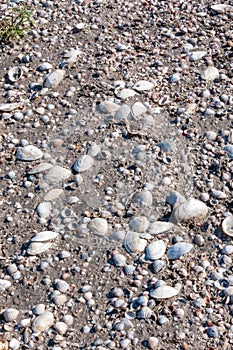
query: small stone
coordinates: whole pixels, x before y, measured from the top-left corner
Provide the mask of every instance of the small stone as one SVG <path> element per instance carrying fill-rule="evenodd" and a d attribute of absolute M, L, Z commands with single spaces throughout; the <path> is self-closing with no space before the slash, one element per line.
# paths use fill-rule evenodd
<path fill-rule="evenodd" d="M 0 291 L 4 291 L 10 287 L 11 286 L 11 282 L 9 280 L 1 279 L 0 280 Z"/>
<path fill-rule="evenodd" d="M 45 311 L 45 305 L 43 304 L 39 304 L 35 306 L 34 306 L 32 310 L 35 315 L 42 315 Z"/>
<path fill-rule="evenodd" d="M 38 174 L 42 172 L 44 172 L 48 170 L 54 166 L 50 163 L 42 162 L 44 163 L 41 163 L 32 168 L 31 170 L 27 172 L 30 175 Z"/>
<path fill-rule="evenodd" d="M 39 216 L 39 217 L 44 218 L 46 218 L 50 216 L 51 212 L 51 207 L 52 209 L 51 203 L 47 202 L 43 202 L 41 203 L 37 206 L 36 211 Z"/>
<path fill-rule="evenodd" d="M 65 76 L 65 71 L 60 69 L 58 69 L 53 72 L 49 73 L 46 77 L 44 81 L 44 87 L 51 88 L 57 87 L 64 78 Z"/>
<path fill-rule="evenodd" d="M 218 328 L 215 326 L 211 326 L 207 328 L 207 333 L 210 338 L 217 338 L 219 333 L 218 332 Z"/>
<path fill-rule="evenodd" d="M 200 60 L 202 58 L 207 55 L 207 52 L 205 51 L 198 51 L 190 53 L 189 58 L 191 62 L 194 61 Z"/>
<path fill-rule="evenodd" d="M 90 156 L 88 155 L 84 155 L 80 157 L 75 161 L 75 162 L 73 166 L 74 171 L 79 172 L 79 173 L 84 172 L 88 170 L 92 167 L 94 163 L 94 159 Z"/>
<path fill-rule="evenodd" d="M 57 279 L 54 281 L 54 285 L 55 289 L 63 293 L 66 293 L 70 286 L 69 285 L 66 281 L 59 279 Z"/>
<path fill-rule="evenodd" d="M 32 326 L 33 331 L 38 332 L 40 332 L 48 330 L 54 323 L 54 318 L 53 314 L 49 311 L 45 311 L 43 314 L 37 317 L 36 318 L 33 323 Z"/>
<path fill-rule="evenodd" d="M 63 335 L 67 332 L 68 328 L 67 324 L 63 322 L 56 322 L 54 326 L 53 327 L 57 332 L 58 333 L 62 335 Z"/>
<path fill-rule="evenodd" d="M 215 79 L 219 79 L 219 72 L 217 68 L 211 66 L 207 68 L 201 73 L 201 78 L 204 80 L 210 81 L 214 81 Z"/>
<path fill-rule="evenodd" d="M 135 194 L 132 199 L 132 203 L 137 206 L 143 207 L 147 207 L 152 205 L 153 201 L 152 193 L 148 190 L 147 189 L 143 189 L 142 191 Z"/>
<path fill-rule="evenodd" d="M 34 161 L 39 159 L 42 158 L 43 154 L 43 153 L 40 149 L 33 145 L 27 145 L 23 147 L 18 147 L 16 154 L 16 158 L 19 160 L 24 161 Z"/>
<path fill-rule="evenodd" d="M 159 345 L 159 341 L 157 337 L 150 337 L 147 342 L 148 346 L 148 348 L 152 350 L 156 350 L 157 349 Z"/>
<path fill-rule="evenodd" d="M 52 201 L 58 198 L 64 193 L 63 189 L 58 188 L 54 188 L 54 189 L 49 190 L 44 197 L 44 200 L 47 201 Z"/>
<path fill-rule="evenodd" d="M 19 314 L 19 311 L 17 309 L 11 308 L 6 309 L 3 313 L 3 316 L 6 322 L 11 322 L 16 321 L 17 318 Z"/>
<path fill-rule="evenodd" d="M 58 183 L 68 179 L 71 175 L 71 170 L 60 166 L 58 165 L 56 165 L 48 171 L 44 178 L 49 182 L 54 183 Z"/>
<path fill-rule="evenodd" d="M 30 255 L 38 255 L 46 251 L 51 248 L 52 244 L 48 242 L 47 243 L 35 242 L 31 242 L 30 246 L 28 247 L 27 252 Z"/>
<path fill-rule="evenodd" d="M 145 232 L 149 226 L 149 222 L 147 218 L 148 217 L 142 216 L 138 216 L 140 217 L 135 217 L 130 220 L 129 225 L 130 229 L 132 229 L 132 230 L 140 233 L 141 232 Z"/>
<path fill-rule="evenodd" d="M 15 339 L 17 338 L 12 338 L 9 344 L 9 348 L 13 350 L 17 350 L 20 349 L 20 344 L 19 340 Z"/>

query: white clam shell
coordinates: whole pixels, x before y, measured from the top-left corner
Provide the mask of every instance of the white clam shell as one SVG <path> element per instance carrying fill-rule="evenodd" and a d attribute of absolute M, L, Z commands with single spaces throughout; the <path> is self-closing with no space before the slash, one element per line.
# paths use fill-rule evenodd
<path fill-rule="evenodd" d="M 168 259 L 172 260 L 177 259 L 178 259 L 185 254 L 187 254 L 192 248 L 193 250 L 193 245 L 189 243 L 183 242 L 178 242 L 169 248 L 167 252 Z"/>
<path fill-rule="evenodd" d="M 233 237 L 233 216 L 229 216 L 225 218 L 222 223 L 222 230 L 226 235 L 231 236 Z"/>
<path fill-rule="evenodd" d="M 92 219 L 88 226 L 89 230 L 94 234 L 99 236 L 103 236 L 107 235 L 108 231 L 108 223 L 106 219 L 100 218 L 96 218 Z"/>
<path fill-rule="evenodd" d="M 135 90 L 127 88 L 125 88 L 119 91 L 116 91 L 116 96 L 119 98 L 123 100 L 133 96 L 136 94 Z"/>
<path fill-rule="evenodd" d="M 205 218 L 207 215 L 208 211 L 208 207 L 201 201 L 197 200 L 193 198 L 188 198 L 186 201 L 176 206 L 172 213 L 170 220 L 170 222 L 175 223 L 175 224 L 184 222 L 193 221 L 198 221 Z"/>
<path fill-rule="evenodd" d="M 9 280 L 1 279 L 0 280 L 0 291 L 4 291 L 10 287 L 11 286 L 11 282 Z"/>
<path fill-rule="evenodd" d="M 138 311 L 137 316 L 140 319 L 148 319 L 152 316 L 153 312 L 148 306 L 144 306 Z"/>
<path fill-rule="evenodd" d="M 206 68 L 201 74 L 201 78 L 204 80 L 208 81 L 212 81 L 219 78 L 219 72 L 217 68 L 215 67 L 209 66 L 211 67 Z"/>
<path fill-rule="evenodd" d="M 45 71 L 53 68 L 52 64 L 48 62 L 45 62 L 43 63 L 39 66 L 38 66 L 37 70 L 41 71 Z"/>
<path fill-rule="evenodd" d="M 51 201 L 55 199 L 56 199 L 61 196 L 61 193 L 62 195 L 64 191 L 62 191 L 64 190 L 59 188 L 55 188 L 50 190 L 45 194 L 44 199 L 46 201 Z"/>
<path fill-rule="evenodd" d="M 205 56 L 207 55 L 207 51 L 195 51 L 197 52 L 193 52 L 189 54 L 189 57 L 190 61 L 195 61 L 199 60 Z"/>
<path fill-rule="evenodd" d="M 126 234 L 124 241 L 124 246 L 127 252 L 131 254 L 134 253 L 138 253 L 143 252 L 147 244 L 147 242 L 145 239 L 141 239 L 138 233 L 133 231 L 128 231 Z"/>
<path fill-rule="evenodd" d="M 149 226 L 149 222 L 147 218 L 148 217 L 142 216 L 138 216 L 140 217 L 134 217 L 130 220 L 129 225 L 130 229 L 132 229 L 134 231 L 141 233 L 146 231 Z"/>
<path fill-rule="evenodd" d="M 84 156 L 79 157 L 75 162 L 73 166 L 74 171 L 78 172 L 80 173 L 88 170 L 93 166 L 94 162 L 94 160 L 91 156 L 87 155 L 82 155 Z"/>
<path fill-rule="evenodd" d="M 78 56 L 84 53 L 80 50 L 78 49 L 74 49 L 70 51 L 69 51 L 65 53 L 64 53 L 63 57 L 66 61 L 66 63 L 70 64 L 74 64 L 77 60 Z"/>
<path fill-rule="evenodd" d="M 22 147 L 18 147 L 16 154 L 16 158 L 19 160 L 26 161 L 34 161 L 39 159 L 43 157 L 43 153 L 40 149 L 33 145 L 29 145 Z"/>
<path fill-rule="evenodd" d="M 51 213 L 51 209 L 52 207 L 50 202 L 43 202 L 41 203 L 37 206 L 36 211 L 39 216 L 39 217 L 44 218 L 45 218 L 49 217 Z"/>
<path fill-rule="evenodd" d="M 223 14 L 221 13 L 233 12 L 233 6 L 226 4 L 214 4 L 216 5 L 212 5 L 211 8 L 214 11 L 218 13 Z"/>
<path fill-rule="evenodd" d="M 179 291 L 176 289 L 170 286 L 166 285 L 162 285 L 155 289 L 150 292 L 150 296 L 153 298 L 158 299 L 164 299 L 171 298 L 177 295 L 178 295 Z"/>
<path fill-rule="evenodd" d="M 101 151 L 101 150 L 100 146 L 95 143 L 94 143 L 88 148 L 87 152 L 87 156 L 88 155 L 92 157 L 96 157 Z"/>
<path fill-rule="evenodd" d="M 138 91 L 143 91 L 150 90 L 154 88 L 154 84 L 152 82 L 144 80 L 140 80 L 138 81 L 134 84 L 133 89 L 134 89 Z"/>
<path fill-rule="evenodd" d="M 152 260 L 160 259 L 165 253 L 166 249 L 166 245 L 164 241 L 163 240 L 159 240 L 157 241 L 151 242 L 146 248 L 145 250 L 146 256 L 147 259 Z"/>
<path fill-rule="evenodd" d="M 100 110 L 104 113 L 109 113 L 113 115 L 114 115 L 117 110 L 121 107 L 120 105 L 108 100 L 107 100 L 103 102 L 99 105 Z"/>
<path fill-rule="evenodd" d="M 8 103 L 0 103 L 0 112 L 10 112 L 18 108 L 22 107 L 25 102 L 23 100 L 22 102 Z"/>
<path fill-rule="evenodd" d="M 30 255 L 37 255 L 42 253 L 46 251 L 51 248 L 52 244 L 49 242 L 44 243 L 40 242 L 31 242 L 30 246 L 28 247 L 27 252 Z"/>
<path fill-rule="evenodd" d="M 149 233 L 153 235 L 155 235 L 169 231 L 173 229 L 174 225 L 174 224 L 170 222 L 156 221 L 151 225 Z"/>
<path fill-rule="evenodd" d="M 128 120 L 130 117 L 131 110 L 129 106 L 125 104 L 123 104 L 117 111 L 115 114 L 115 115 L 114 119 L 119 122 L 120 121 Z"/>
<path fill-rule="evenodd" d="M 48 88 L 52 88 L 57 87 L 64 78 L 65 76 L 65 71 L 60 69 L 58 69 L 52 72 L 47 75 L 44 81 L 44 87 Z"/>
<path fill-rule="evenodd" d="M 171 75 L 169 79 L 170 84 L 171 83 L 175 83 L 180 81 L 180 74 L 179 73 L 175 73 Z"/>
<path fill-rule="evenodd" d="M 49 329 L 54 323 L 54 314 L 49 311 L 45 311 L 43 314 L 37 317 L 36 318 L 33 323 L 32 326 L 33 331 L 36 332 L 41 332 Z"/>
<path fill-rule="evenodd" d="M 57 232 L 51 231 L 42 231 L 38 233 L 31 239 L 31 242 L 45 242 L 51 240 L 52 240 L 58 237 L 59 234 Z"/>
<path fill-rule="evenodd" d="M 55 165 L 55 166 L 51 168 L 45 176 L 44 178 L 45 178 L 48 182 L 57 183 L 61 182 L 67 179 L 71 176 L 71 170 L 69 169 L 67 169 L 58 165 Z"/>
<path fill-rule="evenodd" d="M 31 175 L 35 174 L 39 174 L 40 173 L 48 170 L 52 168 L 54 166 L 50 163 L 43 162 L 37 165 L 27 172 L 27 173 Z"/>
<path fill-rule="evenodd" d="M 21 68 L 21 67 L 15 66 L 17 67 L 10 68 L 8 72 L 8 79 L 12 82 L 14 82 L 19 81 L 23 74 L 23 72 Z"/>
<path fill-rule="evenodd" d="M 114 254 L 112 258 L 112 260 L 115 266 L 120 267 L 124 267 L 126 264 L 126 257 L 122 254 Z"/>
<path fill-rule="evenodd" d="M 132 107 L 131 110 L 132 108 L 132 113 L 135 118 L 139 117 L 140 116 L 145 113 L 146 113 L 147 109 L 147 108 L 143 103 L 139 102 L 135 102 Z"/>

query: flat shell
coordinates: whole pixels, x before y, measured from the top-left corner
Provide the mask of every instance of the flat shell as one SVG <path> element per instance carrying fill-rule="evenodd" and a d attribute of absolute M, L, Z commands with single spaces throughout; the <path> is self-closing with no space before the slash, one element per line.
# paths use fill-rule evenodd
<path fill-rule="evenodd" d="M 170 286 L 166 285 L 163 285 L 151 291 L 150 294 L 151 297 L 157 299 L 164 299 L 171 298 L 177 295 L 178 295 L 179 291 L 176 289 Z"/>
<path fill-rule="evenodd" d="M 79 157 L 75 162 L 73 166 L 74 171 L 78 172 L 80 173 L 88 170 L 93 166 L 94 162 L 94 160 L 91 156 L 87 155 L 82 155 L 84 156 Z"/>
<path fill-rule="evenodd" d="M 39 66 L 38 66 L 37 70 L 42 71 L 40 72 L 48 70 L 53 68 L 52 64 L 48 62 L 45 62 L 43 63 Z"/>
<path fill-rule="evenodd" d="M 135 194 L 132 199 L 132 203 L 137 206 L 143 207 L 147 207 L 152 205 L 153 201 L 152 193 L 148 190 L 147 189 L 143 189 L 142 191 Z"/>
<path fill-rule="evenodd" d="M 229 236 L 232 236 L 233 238 L 233 216 L 229 216 L 225 218 L 222 223 L 222 229 L 225 234 Z"/>
<path fill-rule="evenodd" d="M 29 145 L 22 147 L 18 147 L 16 154 L 16 158 L 19 160 L 26 161 L 34 161 L 39 159 L 43 157 L 43 153 L 40 149 L 33 145 Z"/>
<path fill-rule="evenodd" d="M 156 221 L 151 225 L 149 233 L 153 235 L 155 235 L 166 232 L 173 229 L 174 225 L 174 224 L 170 222 Z"/>
<path fill-rule="evenodd" d="M 191 249 L 193 249 L 193 245 L 189 243 L 183 242 L 178 242 L 169 248 L 167 252 L 168 259 L 172 260 L 177 259 L 178 259 L 182 256 L 190 252 Z"/>
<path fill-rule="evenodd" d="M 54 189 L 49 190 L 44 197 L 44 200 L 47 201 L 51 201 L 58 198 L 59 196 L 60 198 L 60 195 L 64 192 L 63 189 L 58 188 L 54 188 Z"/>
<path fill-rule="evenodd" d="M 41 242 L 31 242 L 30 246 L 28 247 L 27 252 L 30 255 L 38 255 L 46 251 L 51 248 L 52 244 L 53 243 L 47 242 L 43 243 Z"/>
<path fill-rule="evenodd" d="M 166 245 L 164 241 L 163 240 L 160 240 L 152 242 L 146 247 L 145 254 L 146 252 L 146 258 L 150 260 L 154 260 L 159 259 L 165 254 L 166 249 Z"/>
<path fill-rule="evenodd" d="M 145 239 L 141 239 L 138 233 L 133 231 L 128 231 L 126 234 L 124 241 L 124 246 L 127 252 L 131 254 L 134 253 L 138 253 L 143 252 L 147 244 L 147 242 Z"/>
<path fill-rule="evenodd" d="M 143 103 L 139 102 L 135 102 L 132 107 L 132 113 L 135 118 L 139 117 L 140 116 L 145 113 L 146 113 L 147 109 L 147 108 Z"/>
<path fill-rule="evenodd" d="M 135 217 L 130 220 L 129 225 L 130 229 L 132 229 L 134 231 L 141 233 L 146 231 L 149 226 L 149 222 L 147 218 L 148 217 L 142 216 L 137 216 L 139 217 Z"/>
<path fill-rule="evenodd" d="M 154 88 L 154 84 L 152 82 L 145 80 L 140 80 L 138 81 L 134 84 L 133 89 L 137 90 L 138 91 L 143 91 L 150 90 Z"/>
<path fill-rule="evenodd" d="M 9 103 L 0 103 L 0 112 L 10 112 L 14 110 L 23 106 L 24 102 L 23 100 L 23 102 Z"/>
<path fill-rule="evenodd" d="M 226 4 L 214 4 L 216 5 L 212 5 L 211 8 L 214 11 L 218 13 L 223 14 L 221 13 L 233 12 L 233 6 Z"/>
<path fill-rule="evenodd" d="M 27 173 L 31 175 L 36 174 L 40 174 L 38 173 L 44 172 L 48 170 L 54 166 L 50 163 L 42 162 L 44 163 L 41 163 L 37 165 L 27 172 Z"/>
<path fill-rule="evenodd" d="M 60 166 L 58 165 L 56 165 L 52 168 L 51 168 L 45 176 L 45 180 L 50 181 L 48 182 L 56 183 L 61 182 L 67 179 L 71 176 L 71 170 Z"/>
<path fill-rule="evenodd" d="M 59 234 L 57 232 L 51 231 L 42 231 L 38 233 L 30 240 L 33 242 L 45 242 L 51 240 L 52 240 L 58 237 Z"/>
<path fill-rule="evenodd" d="M 208 208 L 205 203 L 202 202 L 193 198 L 188 198 L 186 201 L 175 207 L 175 208 L 172 213 L 170 220 L 170 222 L 175 223 L 175 224 L 184 222 L 193 221 L 198 221 L 205 218 L 206 217 L 208 212 Z"/>
<path fill-rule="evenodd" d="M 206 68 L 201 74 L 201 78 L 204 80 L 208 81 L 212 81 L 216 79 L 219 79 L 219 72 L 217 68 L 215 67 L 209 66 L 211 67 Z"/>
<path fill-rule="evenodd" d="M 69 51 L 65 53 L 64 53 L 63 57 L 66 61 L 68 64 L 72 64 L 76 63 L 77 59 L 80 54 L 84 54 L 83 53 L 81 50 L 77 49 L 73 49 Z"/>
<path fill-rule="evenodd" d="M 99 106 L 100 110 L 104 113 L 109 113 L 113 115 L 114 115 L 117 110 L 121 107 L 120 105 L 115 103 L 111 101 L 105 100 L 107 101 L 101 102 Z"/>
<path fill-rule="evenodd" d="M 189 57 L 190 61 L 195 61 L 199 60 L 205 56 L 207 55 L 207 51 L 198 51 L 190 53 Z"/>
<path fill-rule="evenodd" d="M 88 227 L 92 233 L 101 236 L 105 236 L 108 232 L 108 223 L 106 219 L 100 218 L 95 218 L 93 219 L 92 219 L 88 226 Z"/>
<path fill-rule="evenodd" d="M 136 94 L 135 90 L 127 88 L 125 88 L 121 90 L 116 92 L 117 97 L 118 97 L 123 100 L 133 96 Z"/>
<path fill-rule="evenodd" d="M 115 114 L 114 118 L 116 121 L 120 121 L 124 120 L 122 121 L 128 120 L 130 115 L 131 111 L 130 107 L 126 104 L 123 104 L 117 111 Z"/>

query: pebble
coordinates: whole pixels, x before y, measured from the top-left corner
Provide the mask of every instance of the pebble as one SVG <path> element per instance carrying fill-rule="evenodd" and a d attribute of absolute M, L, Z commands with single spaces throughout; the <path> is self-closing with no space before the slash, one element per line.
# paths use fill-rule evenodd
<path fill-rule="evenodd" d="M 159 344 L 159 339 L 156 337 L 151 337 L 147 340 L 148 348 L 152 350 L 156 350 L 158 348 Z"/>
<path fill-rule="evenodd" d="M 52 72 L 47 75 L 44 81 L 43 86 L 47 88 L 53 88 L 58 87 L 58 86 L 65 77 L 65 71 L 60 69 L 58 69 Z"/>
<path fill-rule="evenodd" d="M 173 223 L 160 221 L 155 221 L 151 226 L 149 232 L 150 234 L 155 235 L 169 231 L 173 229 L 174 225 Z"/>
<path fill-rule="evenodd" d="M 38 174 L 46 171 L 52 168 L 54 166 L 50 163 L 43 162 L 35 166 L 30 170 L 27 173 L 31 175 Z"/>
<path fill-rule="evenodd" d="M 152 205 L 153 201 L 152 193 L 148 190 L 147 189 L 143 189 L 142 191 L 135 194 L 132 199 L 132 203 L 137 206 L 144 207 L 148 207 Z"/>
<path fill-rule="evenodd" d="M 31 242 L 28 248 L 27 249 L 27 253 L 30 255 L 38 255 L 48 250 L 52 247 L 52 244 L 48 242 L 47 243 L 37 242 Z"/>
<path fill-rule="evenodd" d="M 71 170 L 60 166 L 59 165 L 55 165 L 54 167 L 50 169 L 46 175 L 44 177 L 46 181 L 53 183 L 57 183 L 62 182 L 68 179 L 71 175 Z"/>
<path fill-rule="evenodd" d="M 193 221 L 199 221 L 203 219 L 207 216 L 208 210 L 208 208 L 205 203 L 202 202 L 193 198 L 189 198 L 184 202 L 175 207 L 170 218 L 170 221 L 175 224 L 184 222 Z"/>
<path fill-rule="evenodd" d="M 52 209 L 51 203 L 47 202 L 43 202 L 39 204 L 36 209 L 38 215 L 42 218 L 46 218 L 50 216 L 51 212 L 51 207 Z"/>
<path fill-rule="evenodd" d="M 38 233 L 33 237 L 31 238 L 31 242 L 45 242 L 51 240 L 52 240 L 58 237 L 59 234 L 57 232 L 51 231 L 42 231 Z"/>
<path fill-rule="evenodd" d="M 214 81 L 215 79 L 219 79 L 219 72 L 217 68 L 215 67 L 211 67 L 211 66 L 207 68 L 201 73 L 201 77 L 203 80 L 210 81 Z"/>
<path fill-rule="evenodd" d="M 135 217 L 130 220 L 129 223 L 129 228 L 134 231 L 137 232 L 141 233 L 146 231 L 147 230 L 149 226 L 149 222 L 147 218 L 148 217 L 142 216 L 138 216 L 140 217 Z"/>
<path fill-rule="evenodd" d="M 15 350 L 20 349 L 21 346 L 19 340 L 15 338 L 12 338 L 9 343 L 9 345 L 10 349 Z"/>
<path fill-rule="evenodd" d="M 84 172 L 88 170 L 92 167 L 94 163 L 94 159 L 89 155 L 84 155 L 80 157 L 75 161 L 75 162 L 73 166 L 74 171 L 79 172 L 79 173 Z"/>
<path fill-rule="evenodd" d="M 4 291 L 8 289 L 8 287 L 9 289 L 11 285 L 11 281 L 3 279 L 0 279 L 0 291 Z"/>
<path fill-rule="evenodd" d="M 47 330 L 51 327 L 53 326 L 54 322 L 54 317 L 53 313 L 49 311 L 45 311 L 42 315 L 37 316 L 33 322 L 32 327 L 33 331 L 36 332 L 42 332 Z"/>
<path fill-rule="evenodd" d="M 43 153 L 40 149 L 33 145 L 27 145 L 23 147 L 18 147 L 16 154 L 16 158 L 19 160 L 24 161 L 34 161 L 39 159 L 43 157 Z"/>
<path fill-rule="evenodd" d="M 63 189 L 58 188 L 54 188 L 54 189 L 49 190 L 44 197 L 44 200 L 47 202 L 52 201 L 58 198 L 64 193 Z"/>
<path fill-rule="evenodd" d="M 136 91 L 141 91 L 150 90 L 154 88 L 154 84 L 151 82 L 144 80 L 140 80 L 138 81 L 134 84 L 133 89 L 138 90 Z"/>
<path fill-rule="evenodd" d="M 13 308 L 9 308 L 7 309 L 3 312 L 3 316 L 6 322 L 11 322 L 16 321 L 19 315 L 19 311 L 17 309 Z"/>
<path fill-rule="evenodd" d="M 225 218 L 222 223 L 222 231 L 228 236 L 233 236 L 233 216 L 229 216 Z"/>

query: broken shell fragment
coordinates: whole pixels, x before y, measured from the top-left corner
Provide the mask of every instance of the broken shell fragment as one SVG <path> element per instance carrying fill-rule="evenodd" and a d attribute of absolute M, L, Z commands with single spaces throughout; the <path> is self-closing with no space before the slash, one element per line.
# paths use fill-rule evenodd
<path fill-rule="evenodd" d="M 13 82 L 19 81 L 23 74 L 23 72 L 21 68 L 21 67 L 16 66 L 18 67 L 14 67 L 10 69 L 9 69 L 8 74 L 8 78 L 11 82 L 15 83 Z"/>

